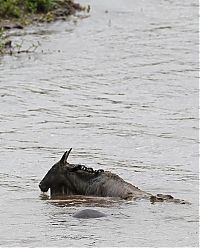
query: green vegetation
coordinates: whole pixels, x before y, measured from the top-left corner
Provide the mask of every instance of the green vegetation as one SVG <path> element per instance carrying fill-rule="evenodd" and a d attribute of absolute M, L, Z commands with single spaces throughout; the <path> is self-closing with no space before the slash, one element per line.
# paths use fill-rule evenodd
<path fill-rule="evenodd" d="M 23 15 L 29 13 L 46 13 L 52 8 L 53 4 L 53 0 L 0 0 L 0 17 L 3 18 L 9 18 L 15 17 L 13 18 L 18 18 Z"/>
<path fill-rule="evenodd" d="M 0 24 L 4 22 L 6 21 L 4 20 L 16 20 L 19 22 L 26 24 L 26 20 L 31 22 L 31 16 L 32 16 L 34 20 L 45 21 L 54 21 L 60 17 L 71 15 L 75 13 L 77 11 L 81 11 L 86 10 L 84 6 L 83 8 L 80 4 L 74 2 L 74 0 L 0 0 Z"/>
<path fill-rule="evenodd" d="M 53 4 L 52 5 L 53 1 L 51 0 L 24 0 L 26 6 L 28 11 L 35 13 L 39 12 L 40 14 L 40 12 L 45 13 L 47 12 L 52 8 Z"/>

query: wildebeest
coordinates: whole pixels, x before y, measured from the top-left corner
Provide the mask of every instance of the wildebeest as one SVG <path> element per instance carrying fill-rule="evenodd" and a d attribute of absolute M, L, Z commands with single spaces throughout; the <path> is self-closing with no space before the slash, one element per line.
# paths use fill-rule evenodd
<path fill-rule="evenodd" d="M 140 199 L 144 198 L 149 199 L 153 203 L 159 201 L 164 201 L 182 203 L 187 203 L 183 200 L 175 199 L 170 195 L 165 195 L 161 194 L 153 195 L 142 190 L 132 184 L 125 181 L 117 175 L 108 171 L 100 170 L 94 170 L 83 165 L 71 164 L 67 162 L 68 157 L 72 149 L 72 147 L 70 150 L 65 152 L 60 161 L 55 164 L 47 173 L 40 183 L 39 186 L 42 192 L 46 192 L 50 189 L 51 198 L 75 195 L 89 196 L 102 197 L 117 197 L 121 199 Z"/>

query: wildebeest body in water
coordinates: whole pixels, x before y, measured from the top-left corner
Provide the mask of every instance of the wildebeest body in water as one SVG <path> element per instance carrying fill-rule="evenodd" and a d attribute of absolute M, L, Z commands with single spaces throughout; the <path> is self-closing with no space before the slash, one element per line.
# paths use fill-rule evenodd
<path fill-rule="evenodd" d="M 141 198 L 149 199 L 152 203 L 157 202 L 163 202 L 163 201 L 179 203 L 183 204 L 187 203 L 186 201 L 174 198 L 170 195 L 159 194 L 155 195 L 150 194 L 127 182 L 117 175 L 108 171 L 101 170 L 94 170 L 83 165 L 77 164 L 71 164 L 67 162 L 68 157 L 72 149 L 72 147 L 70 150 L 65 152 L 60 161 L 57 162 L 47 173 L 40 183 L 39 186 L 42 192 L 47 192 L 50 188 L 51 198 L 57 198 L 65 196 L 79 195 L 83 196 L 106 197 L 116 197 L 120 199 L 128 200 L 143 199 Z"/>

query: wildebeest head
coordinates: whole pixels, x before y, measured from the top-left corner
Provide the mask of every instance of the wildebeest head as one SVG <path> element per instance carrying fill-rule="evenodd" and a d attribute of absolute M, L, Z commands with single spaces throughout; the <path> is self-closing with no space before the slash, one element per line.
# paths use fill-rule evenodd
<path fill-rule="evenodd" d="M 39 186 L 42 192 L 46 192 L 50 189 L 56 193 L 56 192 L 54 191 L 61 191 L 61 190 L 66 183 L 66 174 L 69 168 L 70 171 L 70 165 L 68 169 L 68 164 L 67 159 L 72 149 L 72 148 L 68 151 L 66 151 L 60 160 L 60 161 L 53 165 L 52 167 L 47 173 L 40 183 Z M 62 192 L 57 192 L 57 193 L 61 193 Z"/>
<path fill-rule="evenodd" d="M 70 150 L 65 152 L 60 161 L 55 164 L 47 173 L 40 183 L 39 186 L 42 192 L 47 192 L 50 187 L 51 195 L 51 196 L 56 195 L 69 195 L 86 194 L 86 189 L 88 185 L 90 179 L 96 177 L 102 170 L 95 171 L 91 168 L 88 168 L 82 165 L 76 165 L 68 163 L 67 160 L 72 148 Z"/>

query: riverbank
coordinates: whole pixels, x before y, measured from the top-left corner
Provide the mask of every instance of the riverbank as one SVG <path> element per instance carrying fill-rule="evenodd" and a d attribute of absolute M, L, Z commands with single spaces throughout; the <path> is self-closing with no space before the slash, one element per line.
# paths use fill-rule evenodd
<path fill-rule="evenodd" d="M 76 3 L 72 0 L 7 0 L 0 2 L 0 54 L 4 54 L 6 53 L 13 54 L 12 43 L 8 36 L 7 30 L 16 29 L 22 29 L 26 26 L 31 24 L 35 25 L 39 23 L 46 22 L 53 22 L 59 20 L 66 20 L 70 15 L 74 15 L 77 12 L 84 11 L 89 12 L 90 8 L 89 6 L 82 6 L 78 3 Z"/>
<path fill-rule="evenodd" d="M 69 15 L 73 15 L 78 11 L 82 11 L 86 10 L 86 7 L 82 6 L 78 3 L 76 3 L 72 0 L 21 0 L 23 1 L 15 0 L 16 1 L 11 0 L 7 0 L 0 3 L 0 28 L 6 29 L 17 28 L 22 28 L 27 25 L 32 24 L 39 22 L 50 22 L 58 20 L 65 20 Z"/>

